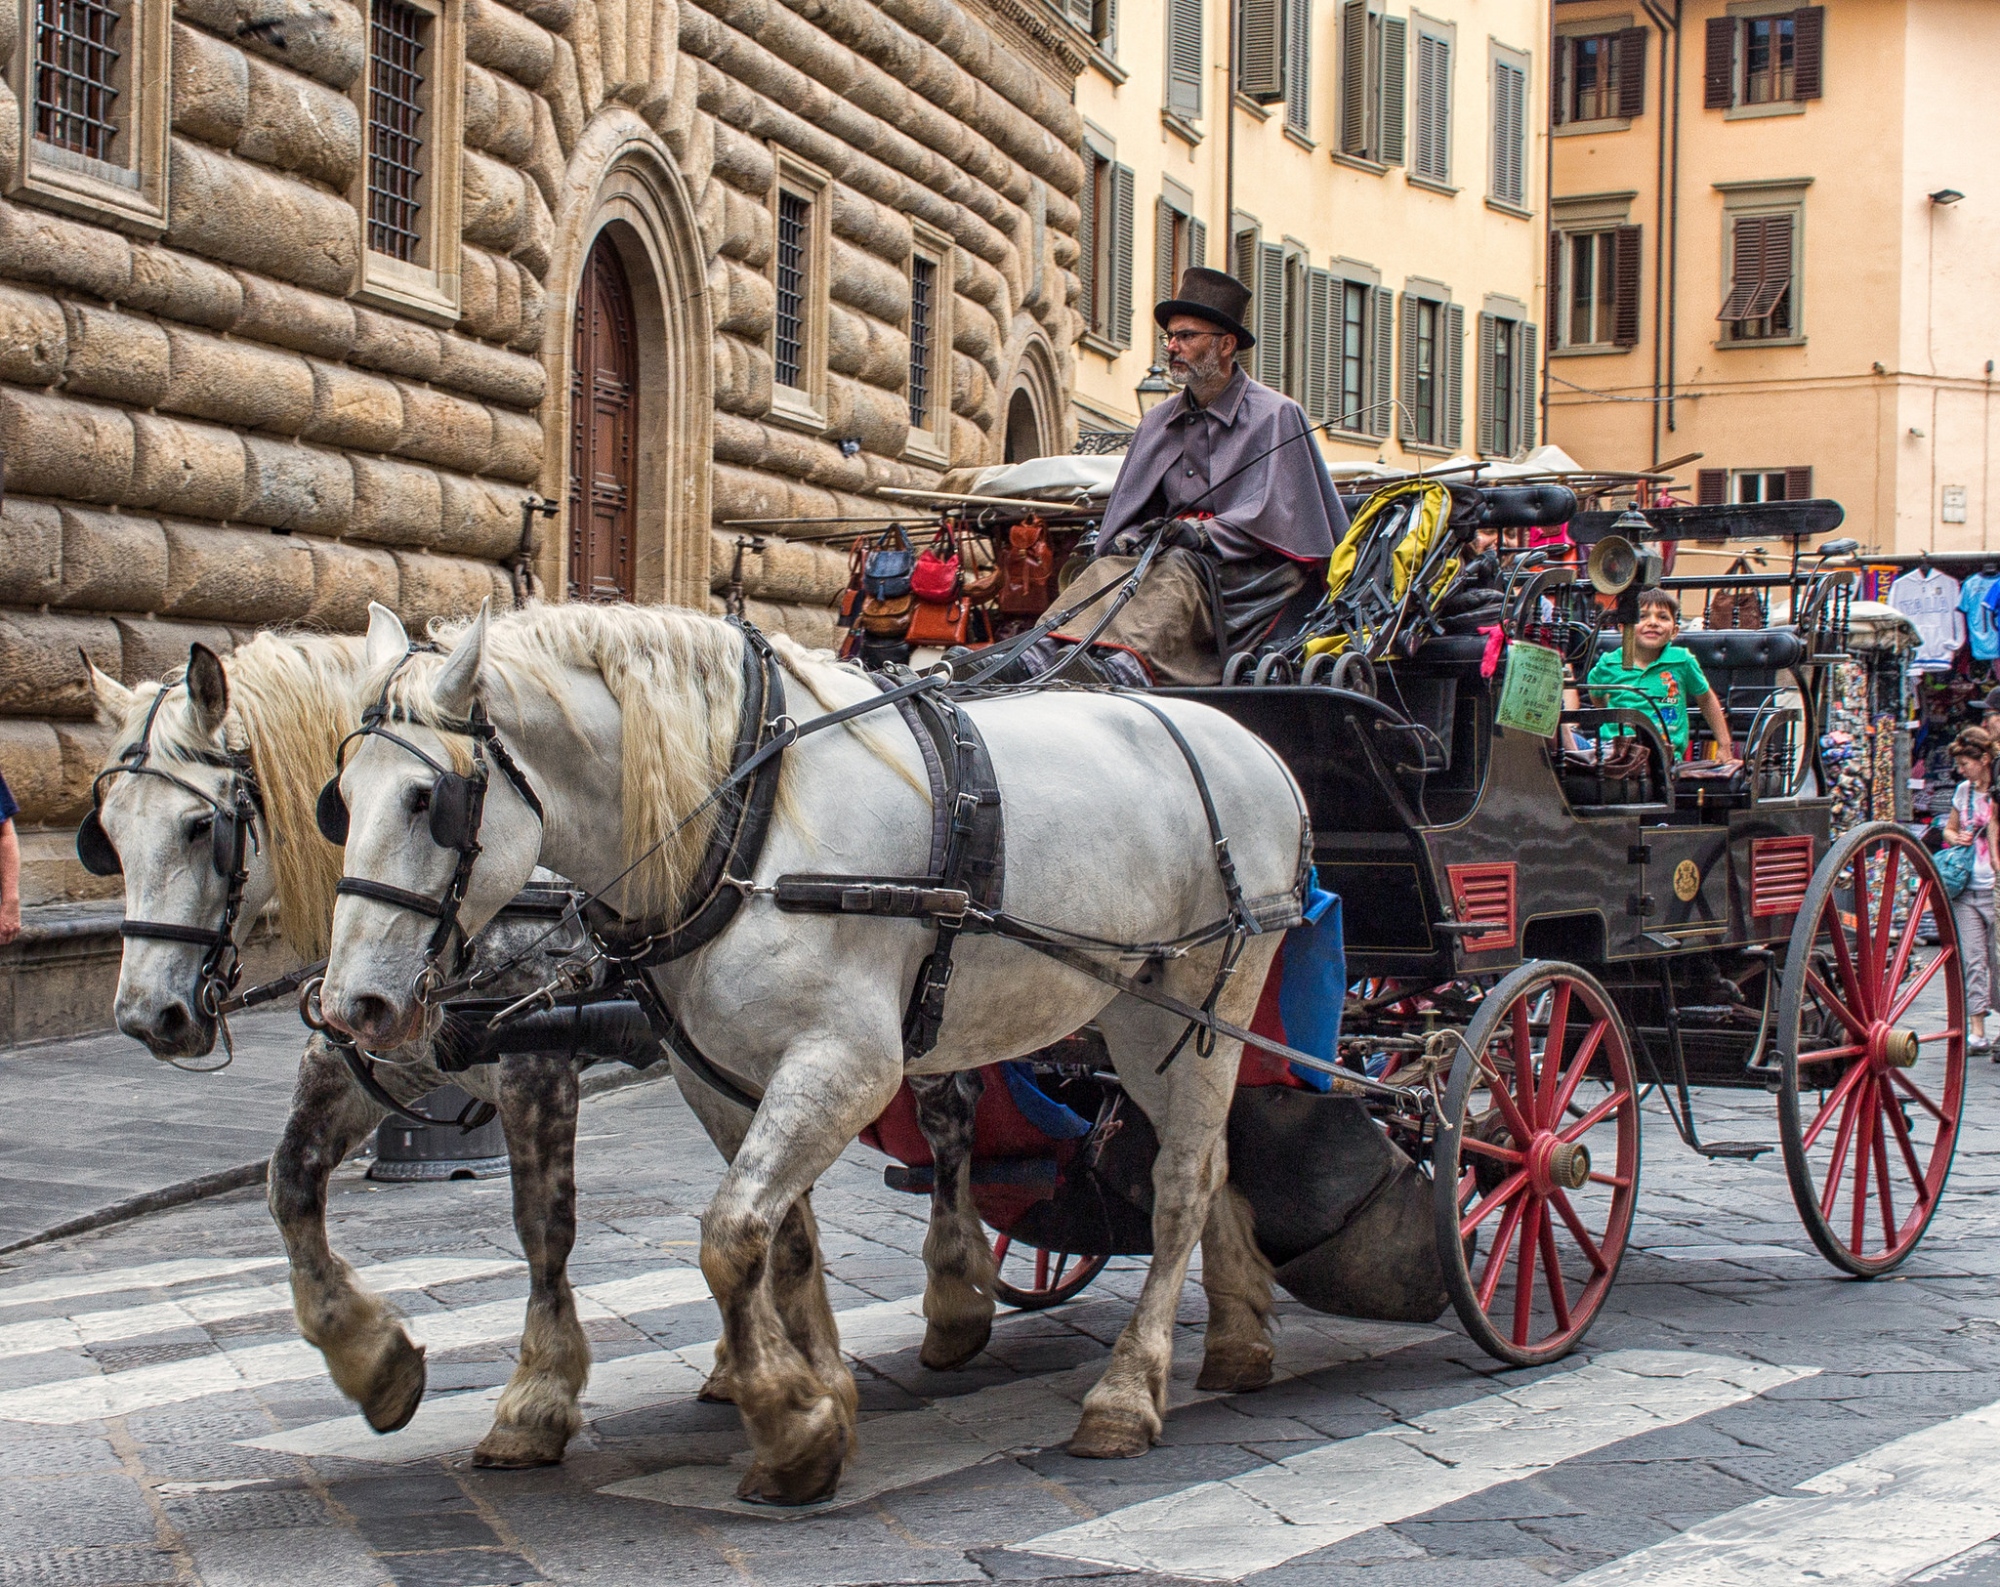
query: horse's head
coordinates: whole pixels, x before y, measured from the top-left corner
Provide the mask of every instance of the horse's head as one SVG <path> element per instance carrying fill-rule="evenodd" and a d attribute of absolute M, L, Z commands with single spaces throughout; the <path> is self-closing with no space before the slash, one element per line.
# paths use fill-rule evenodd
<path fill-rule="evenodd" d="M 267 835 L 247 757 L 226 739 L 230 687 L 222 664 L 212 650 L 193 644 L 184 677 L 150 692 L 129 690 L 93 667 L 90 672 L 100 715 L 118 728 L 114 750 L 95 784 L 93 809 L 78 831 L 78 853 L 85 866 L 100 875 L 123 873 L 126 924 L 115 1011 L 117 1027 L 164 1059 L 205 1056 L 214 1047 L 218 1004 L 233 974 L 235 946 L 272 895 L 274 883 Z"/>
<path fill-rule="evenodd" d="M 530 880 L 542 848 L 542 814 L 526 781 L 508 772 L 512 759 L 491 733 L 480 697 L 489 623 L 485 606 L 444 661 L 414 656 L 402 623 L 384 607 L 374 605 L 367 643 L 371 711 L 321 798 L 319 825 L 330 841 L 344 841 L 344 865 L 320 1007 L 325 1020 L 375 1052 L 394 1048 L 424 1033 L 428 991 L 454 974 L 462 945 Z"/>

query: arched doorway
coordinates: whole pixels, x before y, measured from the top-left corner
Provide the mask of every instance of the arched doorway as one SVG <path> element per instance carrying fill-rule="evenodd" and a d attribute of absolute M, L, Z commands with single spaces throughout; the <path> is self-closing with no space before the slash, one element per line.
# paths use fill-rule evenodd
<path fill-rule="evenodd" d="M 578 294 L 572 363 L 568 583 L 569 598 L 605 601 L 630 600 L 634 597 L 633 519 L 637 469 L 638 356 L 633 299 L 625 269 L 608 233 L 600 233 L 588 256 Z"/>
<path fill-rule="evenodd" d="M 1032 396 L 1026 389 L 1017 389 L 1010 400 L 1006 423 L 1003 461 L 1007 463 L 1023 462 L 1045 454 L 1039 419 Z"/>

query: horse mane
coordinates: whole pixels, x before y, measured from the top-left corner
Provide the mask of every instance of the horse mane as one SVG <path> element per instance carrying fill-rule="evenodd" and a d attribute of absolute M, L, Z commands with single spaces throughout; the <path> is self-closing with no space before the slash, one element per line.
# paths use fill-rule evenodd
<path fill-rule="evenodd" d="M 222 658 L 231 702 L 221 730 L 225 748 L 250 756 L 261 794 L 274 871 L 280 933 L 289 950 L 307 962 L 327 953 L 342 855 L 318 834 L 313 810 L 319 788 L 332 770 L 339 741 L 359 723 L 356 689 L 363 667 L 361 639 L 266 631 Z M 172 674 L 164 684 L 138 688 L 114 748 L 120 751 L 136 739 L 151 701 L 161 688 L 174 692 L 155 718 L 151 745 L 162 758 L 192 762 L 215 747 L 190 710 L 183 677 Z"/>
<path fill-rule="evenodd" d="M 717 811 L 705 811 L 671 839 L 676 824 L 701 804 L 729 771 L 742 708 L 744 640 L 741 630 L 716 617 L 679 607 L 573 602 L 538 605 L 492 619 L 487 640 L 487 675 L 518 701 L 524 688 L 543 693 L 562 707 L 568 687 L 563 670 L 597 671 L 621 709 L 623 864 L 637 866 L 618 888 L 617 908 L 630 919 L 655 919 L 676 908 L 691 884 L 715 825 Z M 785 668 L 828 710 L 875 693 L 865 676 L 779 636 L 773 643 Z M 452 720 L 436 703 L 431 686 L 446 656 L 419 652 L 393 674 L 379 667 L 367 685 L 371 692 L 387 686 L 391 705 L 434 728 Z M 793 816 L 789 756 L 780 775 L 778 815 Z M 434 636 L 447 652 L 467 625 L 433 624 Z M 462 737 L 447 737 L 456 764 L 467 748 Z M 898 766 L 884 741 L 871 738 L 871 747 Z"/>

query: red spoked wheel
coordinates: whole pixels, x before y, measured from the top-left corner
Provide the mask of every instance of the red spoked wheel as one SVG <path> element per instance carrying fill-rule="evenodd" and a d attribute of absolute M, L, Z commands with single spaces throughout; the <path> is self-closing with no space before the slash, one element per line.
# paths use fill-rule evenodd
<path fill-rule="evenodd" d="M 1839 839 L 1815 873 L 1795 923 L 1782 982 L 1777 1031 L 1780 1067 L 1779 1126 L 1790 1186 L 1806 1230 L 1830 1263 L 1861 1278 L 1894 1269 L 1917 1246 L 1940 1200 L 1958 1139 L 1966 1066 L 1963 974 L 1950 904 L 1928 852 L 1898 825 L 1877 823 L 1855 829 Z M 1926 989 L 1943 994 L 1943 1017 L 1918 1018 L 1913 1004 Z M 1928 908 L 1936 924 L 1939 946 L 1927 955 L 1918 942 L 1918 924 Z"/>
<path fill-rule="evenodd" d="M 1433 1155 L 1438 1248 L 1448 1292 L 1466 1330 L 1489 1354 L 1515 1366 L 1558 1360 L 1581 1340 L 1608 1293 L 1627 1245 L 1640 1169 L 1640 1105 L 1628 1031 L 1604 988 L 1582 968 L 1554 961 L 1535 961 L 1518 968 L 1485 994 L 1452 1069 Z M 1605 1084 L 1578 1118 L 1568 1111 L 1587 1073 Z"/>
<path fill-rule="evenodd" d="M 1002 1235 L 995 1239 L 993 1252 L 996 1275 L 994 1287 L 998 1300 L 1017 1309 L 1032 1311 L 1050 1308 L 1074 1298 L 1102 1271 L 1109 1259 L 1103 1255 L 1075 1255 L 1027 1245 L 1015 1246 L 1010 1236 Z"/>

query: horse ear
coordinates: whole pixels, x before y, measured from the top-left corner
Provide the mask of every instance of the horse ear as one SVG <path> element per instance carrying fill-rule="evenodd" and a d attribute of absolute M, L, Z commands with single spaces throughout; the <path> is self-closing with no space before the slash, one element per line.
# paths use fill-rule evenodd
<path fill-rule="evenodd" d="M 458 641 L 432 685 L 432 701 L 441 712 L 462 717 L 469 711 L 485 653 L 491 598 L 483 602 L 477 615 Z"/>
<path fill-rule="evenodd" d="M 87 654 L 81 652 L 85 661 L 96 708 L 97 719 L 100 724 L 116 727 L 125 721 L 133 702 L 133 692 L 97 667 Z"/>
<path fill-rule="evenodd" d="M 190 648 L 186 676 L 186 688 L 195 720 L 205 735 L 213 736 L 219 732 L 228 708 L 228 686 L 222 663 L 213 651 L 196 641 Z"/>
<path fill-rule="evenodd" d="M 379 603 L 371 602 L 369 608 L 369 624 L 364 650 L 365 659 L 371 670 L 385 667 L 398 660 L 408 651 L 409 643 L 405 629 L 395 614 Z"/>

